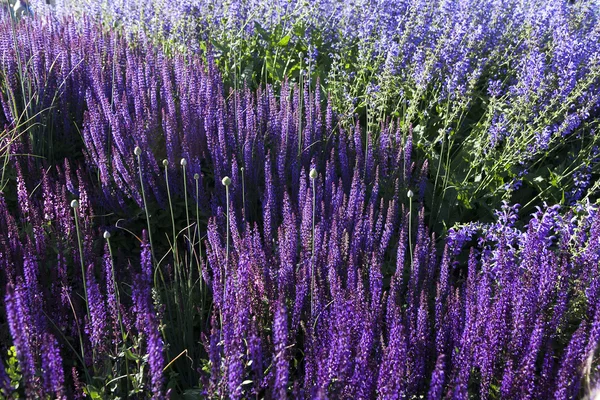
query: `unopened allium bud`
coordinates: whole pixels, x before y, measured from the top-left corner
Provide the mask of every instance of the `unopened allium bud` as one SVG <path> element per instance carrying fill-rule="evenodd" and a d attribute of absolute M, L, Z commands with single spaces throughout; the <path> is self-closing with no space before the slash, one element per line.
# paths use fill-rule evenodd
<path fill-rule="evenodd" d="M 412 198 L 414 195 L 415 194 L 411 191 L 413 190 L 408 190 L 407 195 L 408 198 Z"/>
<path fill-rule="evenodd" d="M 187 165 L 187 160 L 184 158 L 182 158 L 180 162 L 181 166 L 184 167 Z"/>
<path fill-rule="evenodd" d="M 231 179 L 227 176 L 225 176 L 222 180 L 222 184 L 225 186 L 229 186 L 231 183 Z"/>
<path fill-rule="evenodd" d="M 198 180 L 199 178 L 199 174 L 197 173 L 195 173 L 193 177 L 195 179 L 193 180 Z"/>
<path fill-rule="evenodd" d="M 166 167 L 168 166 L 168 161 L 169 160 L 165 159 L 162 161 L 163 166 Z"/>
<path fill-rule="evenodd" d="M 315 168 L 311 169 L 310 174 L 309 172 L 309 177 L 312 179 L 316 179 L 318 175 L 318 174 Z"/>
<path fill-rule="evenodd" d="M 140 147 L 138 146 L 136 146 L 134 150 L 134 154 L 137 156 L 140 156 L 142 153 L 142 151 Z"/>
<path fill-rule="evenodd" d="M 71 204 L 70 204 L 72 208 L 78 208 L 79 206 L 79 204 L 77 200 L 72 200 Z"/>
<path fill-rule="evenodd" d="M 110 232 L 106 231 L 105 231 L 103 235 L 104 239 L 108 240 L 111 236 Z"/>

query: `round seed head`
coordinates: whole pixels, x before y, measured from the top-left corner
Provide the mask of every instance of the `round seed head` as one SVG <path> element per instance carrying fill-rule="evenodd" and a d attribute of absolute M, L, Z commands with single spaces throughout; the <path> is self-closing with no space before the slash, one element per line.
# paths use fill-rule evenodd
<path fill-rule="evenodd" d="M 164 159 L 162 162 L 163 166 L 165 167 L 169 166 L 167 165 L 169 164 L 167 159 Z"/>
<path fill-rule="evenodd" d="M 225 176 L 222 180 L 222 184 L 227 187 L 228 186 L 231 184 L 231 179 L 227 176 Z"/>
<path fill-rule="evenodd" d="M 198 180 L 199 178 L 199 174 L 197 173 L 195 173 L 193 177 L 195 179 L 193 180 Z"/>
<path fill-rule="evenodd" d="M 187 165 L 187 160 L 184 158 L 182 158 L 180 162 L 181 166 L 184 167 Z"/>
<path fill-rule="evenodd" d="M 408 190 L 407 195 L 408 198 L 410 198 L 414 197 L 414 192 L 413 194 L 412 190 Z"/>
<path fill-rule="evenodd" d="M 140 156 L 142 153 L 142 151 L 140 147 L 138 146 L 136 146 L 134 150 L 134 154 L 137 156 Z"/>
<path fill-rule="evenodd" d="M 108 240 L 111 236 L 110 232 L 106 231 L 105 231 L 103 235 L 104 239 Z"/>
<path fill-rule="evenodd" d="M 318 175 L 318 174 L 315 168 L 311 169 L 310 174 L 309 172 L 309 177 L 312 179 L 316 179 Z"/>
<path fill-rule="evenodd" d="M 70 204 L 72 208 L 76 209 L 77 208 L 79 207 L 79 202 L 76 200 L 72 200 L 71 204 Z"/>

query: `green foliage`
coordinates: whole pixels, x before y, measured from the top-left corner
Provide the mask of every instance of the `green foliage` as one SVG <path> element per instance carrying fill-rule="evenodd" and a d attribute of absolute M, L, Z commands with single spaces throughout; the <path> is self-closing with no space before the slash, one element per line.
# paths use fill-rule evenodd
<path fill-rule="evenodd" d="M 8 376 L 10 380 L 11 387 L 16 391 L 10 395 L 14 398 L 23 398 L 18 394 L 22 392 L 22 388 L 21 384 L 22 380 L 22 375 L 17 357 L 16 348 L 12 345 L 8 350 L 8 357 L 6 361 L 7 366 L 6 371 Z"/>

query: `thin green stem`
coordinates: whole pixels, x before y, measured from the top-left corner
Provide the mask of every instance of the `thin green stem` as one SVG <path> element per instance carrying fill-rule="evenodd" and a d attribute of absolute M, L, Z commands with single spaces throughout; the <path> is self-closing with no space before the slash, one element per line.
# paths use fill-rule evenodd
<path fill-rule="evenodd" d="M 246 216 L 246 211 L 245 192 L 245 182 L 244 171 L 245 173 L 244 167 L 241 167 L 242 188 L 242 202 L 243 200 L 242 206 L 242 210 L 244 218 L 245 220 Z"/>
<path fill-rule="evenodd" d="M 111 264 L 111 276 L 115 292 L 116 299 L 117 305 L 117 318 L 119 325 L 123 342 L 124 343 L 127 337 L 125 331 L 122 320 L 120 309 L 120 293 L 118 285 L 116 280 L 116 276 L 114 268 L 114 258 L 110 241 L 110 233 L 105 231 L 104 236 L 106 240 Z M 129 377 L 129 360 L 125 356 L 125 363 L 126 373 Z M 129 382 L 127 379 L 125 382 L 125 389 L 127 393 L 129 390 Z"/>
<path fill-rule="evenodd" d="M 198 244 L 199 256 L 197 261 L 198 267 L 200 291 L 201 305 L 201 310 L 204 310 L 204 291 L 202 275 L 202 248 L 200 226 L 199 203 L 199 174 L 196 173 L 194 176 L 195 183 L 196 197 L 196 230 L 198 237 Z"/>
<path fill-rule="evenodd" d="M 191 271 L 192 267 L 192 262 L 193 258 L 191 257 L 192 241 L 190 227 L 189 209 L 188 204 L 187 181 L 186 169 L 187 163 L 186 159 L 182 159 L 181 162 L 183 178 L 184 192 L 184 197 L 186 217 L 187 227 L 187 235 L 189 247 L 190 260 L 190 264 L 188 272 L 188 288 L 191 287 L 192 277 Z"/>
<path fill-rule="evenodd" d="M 142 174 L 141 157 L 141 150 L 139 147 L 135 147 L 134 153 L 137 157 L 138 165 L 139 178 L 141 187 L 142 198 L 146 217 L 148 234 L 150 243 L 151 251 L 152 258 L 155 265 L 156 265 L 156 260 L 154 252 L 154 248 L 153 244 L 151 227 L 150 220 L 150 216 L 148 210 L 144 187 Z"/>
<path fill-rule="evenodd" d="M 409 203 L 409 209 L 408 222 L 409 226 L 408 229 L 409 249 L 410 253 L 411 267 L 413 264 L 413 255 L 412 234 L 412 206 L 413 208 L 412 202 L 413 194 L 411 190 L 408 191 Z"/>
<path fill-rule="evenodd" d="M 300 69 L 299 78 L 299 94 L 298 109 L 299 107 L 298 114 L 298 156 L 300 156 L 302 152 L 302 116 L 303 94 L 303 71 L 304 70 Z M 300 54 L 300 64 L 302 69 L 302 65 L 303 59 L 302 54 Z"/>
<path fill-rule="evenodd" d="M 82 278 L 84 291 L 84 299 L 86 306 L 88 320 L 91 321 L 91 317 L 88 300 L 87 286 L 85 269 L 84 260 L 83 250 L 82 246 L 80 230 L 78 214 L 79 205 L 76 199 L 72 201 L 71 205 L 74 211 L 75 222 L 79 253 L 82 274 Z"/>
<path fill-rule="evenodd" d="M 168 161 L 164 159 L 163 164 L 165 173 L 165 177 L 168 199 L 171 219 L 172 225 L 172 244 L 173 256 L 175 265 L 179 265 L 178 264 L 177 239 L 173 208 L 169 182 L 168 175 Z M 175 276 L 177 279 L 177 271 Z"/>
<path fill-rule="evenodd" d="M 311 279 L 311 316 L 315 315 L 314 314 L 314 301 L 315 281 L 316 283 L 315 274 L 315 231 L 316 209 L 316 197 L 315 182 L 317 175 L 317 171 L 313 169 L 310 171 L 310 175 L 312 186 L 312 230 L 311 253 L 311 273 L 310 271 Z"/>
<path fill-rule="evenodd" d="M 225 270 L 224 277 L 225 281 L 225 285 L 227 284 L 226 277 L 228 265 L 229 255 L 230 227 L 229 196 L 229 185 L 226 185 L 226 255 Z M 226 290 L 226 285 L 225 287 L 225 292 Z"/>

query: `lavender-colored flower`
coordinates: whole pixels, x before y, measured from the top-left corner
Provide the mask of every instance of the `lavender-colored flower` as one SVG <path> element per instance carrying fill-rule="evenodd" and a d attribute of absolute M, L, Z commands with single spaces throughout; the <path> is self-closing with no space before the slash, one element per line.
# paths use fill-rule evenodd
<path fill-rule="evenodd" d="M 35 360 L 36 350 L 32 345 L 32 339 L 29 334 L 34 327 L 32 326 L 29 313 L 21 284 L 14 285 L 9 283 L 6 289 L 5 303 L 6 307 L 7 319 L 11 335 L 15 346 L 20 368 L 23 374 L 28 395 L 34 396 L 38 391 L 36 379 L 36 369 Z"/>
<path fill-rule="evenodd" d="M 274 355 L 275 359 L 275 381 L 274 392 L 278 399 L 287 399 L 287 388 L 289 380 L 289 364 L 287 352 L 288 334 L 288 326 L 287 313 L 284 304 L 280 301 L 278 301 L 275 312 L 273 331 L 273 340 L 275 347 L 275 351 Z"/>
<path fill-rule="evenodd" d="M 431 380 L 430 386 L 428 394 L 428 400 L 438 400 L 442 399 L 444 385 L 445 373 L 444 371 L 445 367 L 445 361 L 444 356 L 442 353 L 438 358 L 435 367 Z"/>
<path fill-rule="evenodd" d="M 62 361 L 57 341 L 51 334 L 45 334 L 42 340 L 41 351 L 41 363 L 43 374 L 43 384 L 46 395 L 51 395 L 57 399 L 66 399 L 66 391 L 64 385 L 64 375 Z"/>

